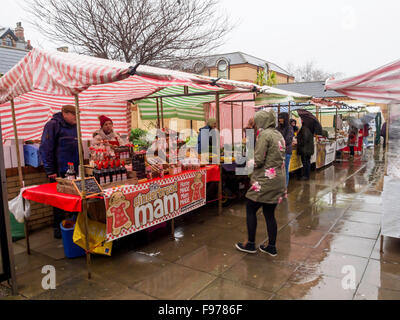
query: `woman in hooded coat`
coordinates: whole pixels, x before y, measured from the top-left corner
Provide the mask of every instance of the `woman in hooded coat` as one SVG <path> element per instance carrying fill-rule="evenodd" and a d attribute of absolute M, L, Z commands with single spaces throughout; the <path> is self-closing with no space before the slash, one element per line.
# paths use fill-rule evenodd
<path fill-rule="evenodd" d="M 275 128 L 276 124 L 276 118 L 273 112 L 260 111 L 255 114 L 255 123 L 259 131 L 254 154 L 254 170 L 251 176 L 251 187 L 246 195 L 248 199 L 246 210 L 247 218 L 248 240 L 246 243 L 237 243 L 236 248 L 241 251 L 249 253 L 256 253 L 255 239 L 257 224 L 257 219 L 256 214 L 259 208 L 262 207 L 267 226 L 269 242 L 268 246 L 261 245 L 259 248 L 262 252 L 267 253 L 273 256 L 277 254 L 276 248 L 277 226 L 275 215 L 275 209 L 278 203 L 282 201 L 286 190 L 285 161 L 285 141 L 279 131 Z"/>
<path fill-rule="evenodd" d="M 286 146 L 285 162 L 286 174 L 286 187 L 288 186 L 289 180 L 289 170 L 290 162 L 292 154 L 292 146 L 294 134 L 293 128 L 289 123 L 289 114 L 287 113 L 281 113 L 278 115 L 278 119 L 279 123 L 277 129 L 282 135 L 284 137 Z"/>

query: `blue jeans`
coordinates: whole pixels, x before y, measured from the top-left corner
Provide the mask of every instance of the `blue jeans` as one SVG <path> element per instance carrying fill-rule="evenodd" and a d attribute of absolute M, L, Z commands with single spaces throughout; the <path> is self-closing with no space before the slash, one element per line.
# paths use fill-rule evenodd
<path fill-rule="evenodd" d="M 289 169 L 291 157 L 293 155 L 289 154 L 286 154 L 285 159 L 286 176 L 286 187 L 288 186 L 289 180 Z"/>

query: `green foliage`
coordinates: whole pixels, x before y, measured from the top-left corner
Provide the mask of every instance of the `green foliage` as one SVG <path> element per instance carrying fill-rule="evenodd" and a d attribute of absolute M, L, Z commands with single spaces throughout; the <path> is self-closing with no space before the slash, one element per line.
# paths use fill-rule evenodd
<path fill-rule="evenodd" d="M 145 149 L 149 147 L 151 142 L 147 141 L 146 137 L 148 133 L 147 131 L 139 128 L 135 128 L 137 129 L 132 129 L 130 134 L 129 139 L 132 143 L 134 145 L 140 146 L 138 147 L 141 149 Z"/>
<path fill-rule="evenodd" d="M 132 129 L 130 135 L 130 141 L 137 140 L 143 137 L 147 134 L 147 131 L 144 130 L 139 128 L 135 128 L 137 129 Z"/>
<path fill-rule="evenodd" d="M 266 69 L 261 69 L 257 72 L 257 76 L 256 83 L 257 85 L 262 86 L 268 85 L 269 86 L 273 86 L 277 84 L 277 80 L 276 73 L 273 71 L 268 73 L 264 70 Z"/>
<path fill-rule="evenodd" d="M 277 79 L 276 74 L 273 70 L 272 72 L 270 72 L 266 81 L 266 85 L 271 86 L 273 86 L 277 84 Z"/>
<path fill-rule="evenodd" d="M 264 86 L 267 85 L 266 74 L 265 69 L 260 69 L 259 71 L 258 69 L 257 75 L 256 84 L 260 86 Z"/>

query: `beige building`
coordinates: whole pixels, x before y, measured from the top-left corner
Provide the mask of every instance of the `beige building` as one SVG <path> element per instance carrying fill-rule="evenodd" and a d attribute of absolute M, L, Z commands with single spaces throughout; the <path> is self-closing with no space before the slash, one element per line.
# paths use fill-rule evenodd
<path fill-rule="evenodd" d="M 185 62 L 184 69 L 195 73 L 217 78 L 222 78 L 239 81 L 255 83 L 257 78 L 258 71 L 263 70 L 270 72 L 275 72 L 277 81 L 278 84 L 285 83 L 293 83 L 295 79 L 293 75 L 274 63 L 240 52 L 235 52 L 233 53 L 229 53 L 209 56 Z"/>
<path fill-rule="evenodd" d="M 215 78 L 220 78 L 255 83 L 257 79 L 257 75 L 260 70 L 263 70 L 276 73 L 277 84 L 294 83 L 294 77 L 285 70 L 274 63 L 240 52 L 234 52 L 225 54 L 213 55 L 196 59 L 184 61 L 180 61 L 174 64 L 168 66 L 169 68 L 209 76 Z M 183 129 L 192 128 L 197 131 L 204 126 L 204 122 L 197 121 L 166 119 L 164 122 L 165 127 L 174 128 L 176 127 L 179 131 Z M 132 109 L 132 128 L 138 127 L 146 129 L 156 122 L 141 121 L 139 112 L 135 106 Z"/>

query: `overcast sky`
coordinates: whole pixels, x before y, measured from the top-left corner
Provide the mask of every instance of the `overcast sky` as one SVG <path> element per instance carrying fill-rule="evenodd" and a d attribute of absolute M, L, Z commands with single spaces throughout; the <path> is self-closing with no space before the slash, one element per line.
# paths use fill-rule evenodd
<path fill-rule="evenodd" d="M 221 8 L 230 15 L 233 21 L 240 21 L 230 36 L 225 46 L 219 49 L 217 53 L 241 51 L 275 63 L 286 69 L 288 63 L 299 65 L 312 60 L 318 67 L 330 72 L 341 72 L 348 76 L 354 75 L 365 72 L 400 58 L 400 42 L 397 35 L 400 30 L 400 0 L 338 0 L 332 1 L 310 0 L 248 0 L 244 1 L 234 0 L 221 0 Z M 26 39 L 31 39 L 34 47 L 40 47 L 53 50 L 56 46 L 43 39 L 37 32 L 29 28 L 26 13 L 17 5 L 24 0 L 0 0 L 1 7 L 0 16 L 0 25 L 15 27 L 16 21 L 22 21 L 25 31 Z"/>

